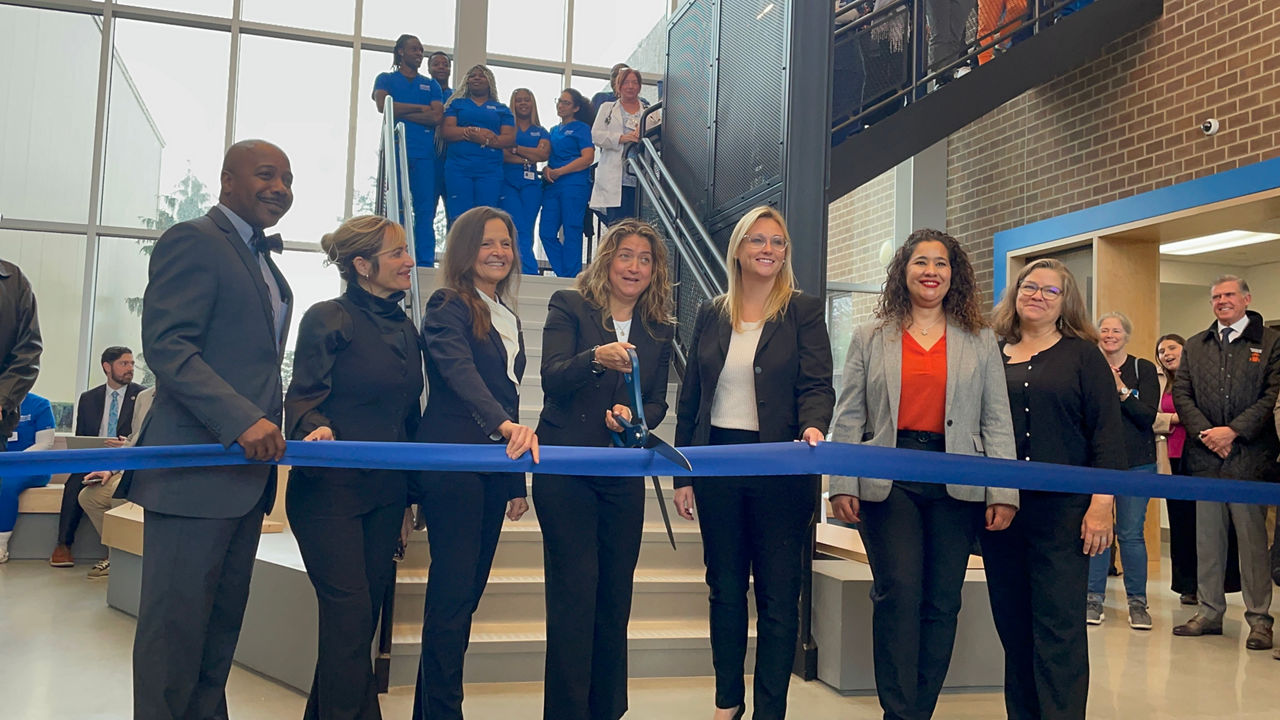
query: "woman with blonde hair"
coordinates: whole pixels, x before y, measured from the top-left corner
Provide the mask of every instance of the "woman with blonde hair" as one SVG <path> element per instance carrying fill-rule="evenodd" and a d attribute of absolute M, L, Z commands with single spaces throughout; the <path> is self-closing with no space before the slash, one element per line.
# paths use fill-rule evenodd
<path fill-rule="evenodd" d="M 515 121 L 511 110 L 497 99 L 499 95 L 492 72 L 485 65 L 475 65 L 469 70 L 460 86 L 445 102 L 440 137 L 448 144 L 445 163 L 446 209 L 450 227 L 464 212 L 475 207 L 498 207 L 503 181 L 503 149 L 514 147 L 516 140 Z"/>
<path fill-rule="evenodd" d="M 536 432 L 548 444 L 599 447 L 612 446 L 610 431 L 622 430 L 615 418 L 632 419 L 632 398 L 621 374 L 633 372 L 628 350 L 637 353 L 639 364 L 638 382 L 645 420 L 650 428 L 659 425 L 667 412 L 668 369 L 673 337 L 672 290 L 665 244 L 652 225 L 631 219 L 615 225 L 602 237 L 596 257 L 578 277 L 574 287 L 552 294 L 543 334 L 542 382 L 544 405 Z M 633 577 L 642 538 L 645 490 L 642 477 L 601 477 L 534 474 L 533 493 L 543 536 L 547 617 L 544 720 L 617 720 L 627 711 L 627 628 L 631 605 Z"/>
<path fill-rule="evenodd" d="M 814 446 L 824 439 L 833 413 L 832 358 L 822 300 L 797 291 L 791 264 L 791 242 L 782 213 L 765 205 L 748 211 L 733 229 L 726 256 L 729 292 L 702 304 L 696 319 L 678 406 L 677 446 L 802 441 Z M 744 665 L 747 646 L 747 589 L 753 576 L 758 619 L 754 684 L 754 718 L 783 718 L 797 637 L 803 549 L 818 497 L 818 476 L 676 478 L 675 510 L 689 521 L 696 501 L 710 589 L 710 630 L 716 681 L 715 718 L 741 718 L 745 711 Z"/>
<path fill-rule="evenodd" d="M 1084 619 L 1089 560 L 1111 546 L 1114 497 L 1022 489 L 1019 511 L 1006 531 L 982 533 L 981 540 L 993 618 L 1005 652 L 1005 699 L 1009 718 L 1084 718 L 1088 689 L 1089 653 Z M 1077 283 L 1063 262 L 1045 257 L 1027 264 L 1005 292 L 994 313 L 993 329 L 1002 340 L 1003 361 L 1018 458 L 1029 461 L 1127 470 L 1123 423 L 1112 370 L 1098 350 L 1099 335 L 1090 320 Z"/>
<path fill-rule="evenodd" d="M 403 227 L 380 216 L 357 216 L 323 238 L 320 245 L 347 285 L 342 296 L 312 305 L 301 319 L 291 380 L 285 397 L 285 433 L 291 440 L 408 442 L 413 439 L 420 418 L 418 400 L 423 387 L 422 360 L 416 330 L 400 305 L 410 285 L 414 264 Z M 369 651 L 377 625 L 382 599 L 394 576 L 392 556 L 397 544 L 411 472 L 395 470 L 335 469 L 292 467 L 285 509 L 317 596 L 319 615 L 317 666 L 304 718 L 380 718 L 376 684 Z"/>
<path fill-rule="evenodd" d="M 461 214 L 450 230 L 440 272 L 442 285 L 428 300 L 421 333 L 431 393 L 416 436 L 417 442 L 492 445 L 504 442 L 508 458 L 517 459 L 530 452 L 535 464 L 539 459 L 538 439 L 531 427 L 520 423 L 518 390 L 525 367 L 524 337 L 514 308 L 520 275 L 512 221 L 506 213 L 490 207 L 478 207 Z M 473 616 L 486 586 L 504 519 L 519 520 L 528 509 L 524 472 L 429 471 L 414 495 L 426 522 L 431 557 L 424 608 L 420 664 L 413 718 L 462 719 L 463 665 Z"/>
<path fill-rule="evenodd" d="M 874 318 L 855 330 L 847 353 L 842 392 L 831 434 L 833 441 L 1013 459 L 1015 447 L 1002 359 L 996 341 L 983 316 L 975 273 L 966 253 L 954 237 L 934 229 L 914 231 L 893 256 Z M 835 517 L 847 523 L 857 523 L 874 576 L 872 631 L 876 690 L 887 718 L 932 718 L 951 658 L 969 555 L 980 529 L 1003 531 L 1015 516 L 1018 490 L 834 475 L 828 488 Z"/>
<path fill-rule="evenodd" d="M 549 132 L 540 125 L 536 101 L 531 91 L 526 88 L 519 88 L 511 94 L 510 105 L 515 118 L 516 130 L 516 143 L 511 147 L 503 150 L 504 162 L 504 178 L 500 203 L 501 208 L 510 215 L 515 226 L 522 274 L 539 275 L 539 265 L 534 253 L 534 228 L 542 200 L 542 183 L 537 170 L 537 164 L 548 160 L 550 153 Z"/>

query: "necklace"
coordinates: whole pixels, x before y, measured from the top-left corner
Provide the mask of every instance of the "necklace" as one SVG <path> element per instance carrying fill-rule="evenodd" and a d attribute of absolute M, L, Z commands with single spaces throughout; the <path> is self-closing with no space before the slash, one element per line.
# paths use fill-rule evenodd
<path fill-rule="evenodd" d="M 930 329 L 936 326 L 945 316 L 945 314 L 939 317 L 932 323 L 926 327 L 919 327 L 919 323 L 915 319 L 913 315 L 912 319 L 914 328 L 918 329 L 921 335 L 927 336 Z"/>

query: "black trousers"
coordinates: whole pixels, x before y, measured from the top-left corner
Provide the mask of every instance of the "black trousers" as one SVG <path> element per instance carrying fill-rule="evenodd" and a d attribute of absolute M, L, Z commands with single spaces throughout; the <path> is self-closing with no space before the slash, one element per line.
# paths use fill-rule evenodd
<path fill-rule="evenodd" d="M 715 706 L 732 709 L 745 703 L 744 665 L 747 647 L 748 611 L 746 592 L 753 577 L 757 616 L 757 637 L 753 695 L 755 720 L 785 718 L 787 695 L 799 628 L 799 600 L 806 535 L 814 514 L 819 480 L 813 476 L 695 478 L 693 485 L 703 543 L 707 583 L 710 589 L 710 634 L 716 683 Z M 712 428 L 710 440 L 713 445 L 758 442 L 758 432 Z"/>
<path fill-rule="evenodd" d="M 985 507 L 982 503 L 961 501 L 948 496 L 945 485 L 895 481 L 887 498 L 879 502 L 862 502 L 860 531 L 874 576 L 872 632 L 876 688 L 886 720 L 909 720 L 932 717 L 952 656 L 968 556 L 983 522 Z M 897 447 L 945 452 L 945 439 L 940 435 L 932 442 L 910 442 L 900 433 Z"/>
<path fill-rule="evenodd" d="M 84 474 L 72 473 L 67 478 L 61 500 L 57 544 L 69 546 L 74 545 L 75 535 L 84 513 L 78 501 L 79 494 L 83 487 Z"/>
<path fill-rule="evenodd" d="M 487 583 L 503 523 L 505 507 L 510 497 L 510 473 L 439 472 L 430 474 L 420 499 L 420 507 L 426 521 L 431 559 L 425 600 L 420 662 L 412 719 L 449 720 L 462 718 L 464 656 L 469 642 L 473 617 Z"/>
<path fill-rule="evenodd" d="M 371 647 L 385 595 L 394 576 L 394 553 L 404 513 L 403 502 L 379 507 L 357 516 L 342 515 L 342 508 L 334 507 L 330 516 L 297 509 L 291 501 L 287 506 L 289 521 L 318 599 L 318 655 L 313 683 L 303 717 L 307 720 L 379 720 L 381 716 L 371 658 Z M 294 496 L 294 484 L 290 485 L 290 501 Z"/>
<path fill-rule="evenodd" d="M 627 710 L 627 628 L 631 609 L 633 578 L 642 540 L 644 504 L 644 478 L 612 478 L 537 474 L 533 480 L 533 497 L 543 537 L 547 626 L 543 720 L 618 720 Z"/>
<path fill-rule="evenodd" d="M 225 519 L 192 518 L 145 511 L 144 551 L 139 611 L 133 650 L 134 720 L 224 720 L 228 717 L 225 690 L 249 593 L 251 576 L 267 500 L 265 492 L 263 500 L 244 517 Z M 267 490 L 274 495 L 273 482 Z"/>
<path fill-rule="evenodd" d="M 1082 552 L 1081 525 L 1091 496 L 1037 491 L 1021 491 L 1019 511 L 1006 531 L 980 533 L 993 618 L 1005 652 L 1005 701 L 1009 720 L 1082 720 L 1085 716 L 1089 677 L 1089 660 L 1085 618 L 1089 557 Z"/>

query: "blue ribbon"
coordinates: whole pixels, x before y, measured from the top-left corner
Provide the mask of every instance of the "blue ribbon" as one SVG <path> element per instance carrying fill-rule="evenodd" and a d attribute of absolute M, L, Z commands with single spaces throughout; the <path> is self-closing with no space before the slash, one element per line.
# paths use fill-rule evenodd
<path fill-rule="evenodd" d="M 813 448 L 804 443 L 772 443 L 681 448 L 696 471 L 688 472 L 648 449 L 542 446 L 540 464 L 535 466 L 527 454 L 519 460 L 509 460 L 502 445 L 290 441 L 281 464 L 316 467 L 493 472 L 530 472 L 621 477 L 653 475 L 697 477 L 832 474 L 977 486 L 1260 504 L 1280 504 L 1280 483 L 1152 474 L 828 442 Z M 102 470 L 177 468 L 261 464 L 246 460 L 239 446 L 189 445 L 0 453 L 0 478 Z"/>

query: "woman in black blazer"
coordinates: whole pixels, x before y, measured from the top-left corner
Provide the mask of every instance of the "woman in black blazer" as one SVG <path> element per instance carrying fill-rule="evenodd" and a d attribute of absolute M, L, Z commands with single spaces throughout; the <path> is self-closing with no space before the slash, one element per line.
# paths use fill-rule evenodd
<path fill-rule="evenodd" d="M 557 291 L 551 298 L 543 336 L 542 382 L 544 402 L 537 433 L 546 444 L 606 447 L 612 444 L 609 430 L 621 430 L 613 416 L 631 417 L 630 400 L 622 374 L 631 370 L 628 348 L 638 353 L 643 410 L 649 427 L 656 427 L 664 418 L 673 325 L 668 258 L 662 239 L 648 223 L 628 219 L 612 226 L 601 240 L 595 260 L 579 275 L 574 289 Z M 643 478 L 534 475 L 533 494 L 543 535 L 547 629 L 544 701 L 544 720 L 616 720 L 627 711 L 627 628 L 631 606 L 632 580 L 642 541 L 644 491 Z"/>
<path fill-rule="evenodd" d="M 292 377 L 285 399 L 286 434 L 293 440 L 411 441 L 419 422 L 419 399 L 423 385 L 421 352 L 415 328 L 400 306 L 414 266 L 402 227 L 379 216 L 360 216 L 349 219 L 320 243 L 348 286 L 342 296 L 315 304 L 303 315 L 297 340 Z M 287 492 L 287 515 L 318 598 L 319 630 L 317 666 L 304 718 L 380 718 L 370 651 L 383 597 L 394 576 L 392 556 L 398 537 L 407 494 L 407 471 L 292 467 Z"/>
<path fill-rule="evenodd" d="M 531 428 L 518 423 L 518 388 L 525 366 L 523 335 L 513 307 L 520 275 L 513 222 L 506 213 L 483 205 L 459 215 L 449 233 L 440 272 L 442 286 L 428 300 L 422 330 L 430 392 L 416 438 L 419 442 L 491 444 L 505 441 L 508 458 L 516 459 L 529 451 L 538 462 L 538 439 Z M 471 630 L 471 620 L 486 585 L 505 516 L 515 522 L 528 510 L 524 473 L 432 472 L 422 474 L 422 487 L 414 492 L 427 526 L 431 558 L 425 602 L 420 662 L 413 718 L 434 720 L 462 718 L 463 662 Z"/>
<path fill-rule="evenodd" d="M 735 225 L 725 261 L 729 269 L 729 293 L 705 302 L 697 315 L 678 407 L 677 445 L 711 445 L 803 440 L 813 446 L 824 438 L 833 415 L 832 358 L 822 300 L 796 291 L 790 261 L 790 240 L 782 214 L 767 205 L 751 210 Z M 710 590 L 710 626 L 716 682 L 715 718 L 741 718 L 745 710 L 744 664 L 747 644 L 747 589 L 753 574 L 757 613 L 757 643 L 754 676 L 754 718 L 783 718 L 798 629 L 798 605 L 806 532 L 813 517 L 819 486 L 818 476 L 676 479 L 675 510 L 690 521 L 696 499 Z"/>

